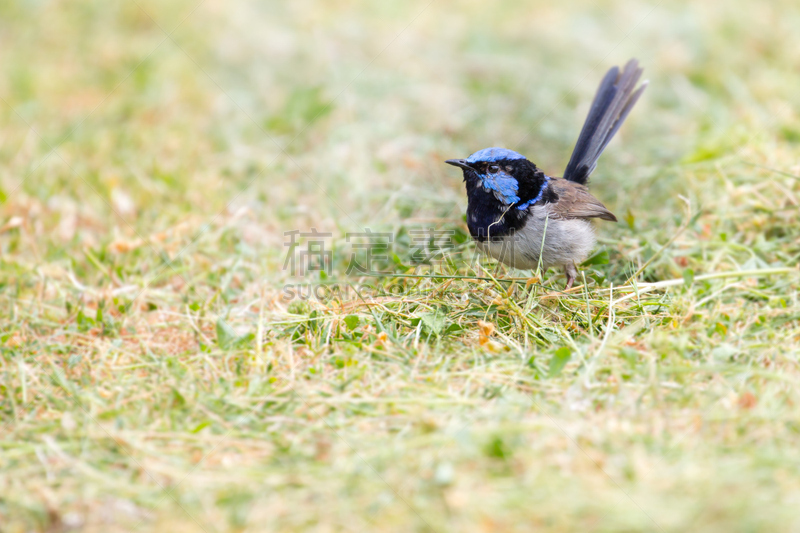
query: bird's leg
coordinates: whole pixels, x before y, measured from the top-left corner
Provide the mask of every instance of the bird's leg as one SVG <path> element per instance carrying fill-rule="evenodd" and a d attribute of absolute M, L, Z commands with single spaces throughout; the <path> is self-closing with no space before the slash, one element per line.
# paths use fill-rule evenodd
<path fill-rule="evenodd" d="M 569 290 L 572 287 L 577 276 L 577 269 L 573 261 L 565 265 L 565 273 L 567 281 L 566 285 L 565 290 Z"/>

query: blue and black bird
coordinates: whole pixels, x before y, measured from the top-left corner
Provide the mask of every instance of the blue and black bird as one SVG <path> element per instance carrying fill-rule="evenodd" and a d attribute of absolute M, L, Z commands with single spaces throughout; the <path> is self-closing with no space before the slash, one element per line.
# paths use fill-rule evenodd
<path fill-rule="evenodd" d="M 632 58 L 622 70 L 615 66 L 609 70 L 600 84 L 571 157 L 562 177 L 550 177 L 520 153 L 504 148 L 487 148 L 474 153 L 465 159 L 449 159 L 446 163 L 462 168 L 468 197 L 467 222 L 471 235 L 481 251 L 514 268 L 527 269 L 563 267 L 567 278 L 566 289 L 571 288 L 577 275 L 576 264 L 586 259 L 596 243 L 593 225 L 589 219 L 594 218 L 616 221 L 616 217 L 588 191 L 587 182 L 602 152 L 618 130 L 647 85 L 646 81 L 636 87 L 643 71 Z"/>

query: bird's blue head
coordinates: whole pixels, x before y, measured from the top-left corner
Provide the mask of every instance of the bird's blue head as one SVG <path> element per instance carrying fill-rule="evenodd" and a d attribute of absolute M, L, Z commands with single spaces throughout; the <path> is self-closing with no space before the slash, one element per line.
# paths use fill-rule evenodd
<path fill-rule="evenodd" d="M 531 162 L 522 155 L 512 150 L 494 147 L 477 151 L 465 159 L 452 159 L 445 162 L 462 169 L 470 203 L 477 202 L 493 205 L 502 210 L 506 210 L 512 207 L 523 210 L 541 200 L 549 178 Z"/>

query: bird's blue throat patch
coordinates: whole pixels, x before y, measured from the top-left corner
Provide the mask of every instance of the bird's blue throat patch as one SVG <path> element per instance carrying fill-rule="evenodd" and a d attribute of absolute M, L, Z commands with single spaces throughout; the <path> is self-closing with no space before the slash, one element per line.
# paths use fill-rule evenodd
<path fill-rule="evenodd" d="M 491 162 L 506 160 L 510 160 L 525 159 L 525 157 L 518 153 L 508 149 L 495 147 L 491 147 L 480 150 L 470 155 L 466 160 L 470 164 L 475 163 L 480 161 Z"/>

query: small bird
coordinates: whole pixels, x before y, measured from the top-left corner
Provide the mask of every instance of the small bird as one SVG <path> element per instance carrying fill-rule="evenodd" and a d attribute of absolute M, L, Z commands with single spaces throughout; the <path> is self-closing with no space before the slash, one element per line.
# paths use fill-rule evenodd
<path fill-rule="evenodd" d="M 615 66 L 608 71 L 600 84 L 568 164 L 562 178 L 549 176 L 521 154 L 505 148 L 487 148 L 476 152 L 465 159 L 451 159 L 444 162 L 462 168 L 468 198 L 467 224 L 478 249 L 505 264 L 518 269 L 540 269 L 544 274 L 550 267 L 563 266 L 567 278 L 566 289 L 571 288 L 577 275 L 577 264 L 586 259 L 596 243 L 591 217 L 617 222 L 616 217 L 588 191 L 587 182 L 601 154 L 647 86 L 647 81 L 636 87 L 642 73 L 637 60 L 631 59 L 622 70 Z"/>

